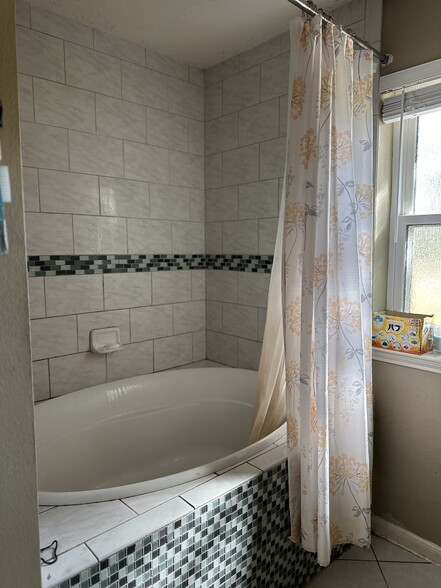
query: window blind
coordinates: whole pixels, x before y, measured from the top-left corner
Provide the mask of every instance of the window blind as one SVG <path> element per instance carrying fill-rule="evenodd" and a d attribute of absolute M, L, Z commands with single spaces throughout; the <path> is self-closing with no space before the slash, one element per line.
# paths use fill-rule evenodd
<path fill-rule="evenodd" d="M 408 118 L 436 110 L 441 109 L 441 83 L 437 83 L 429 86 L 422 87 L 405 90 L 404 103 L 404 118 Z M 400 92 L 385 98 L 382 110 L 382 119 L 384 123 L 394 123 L 399 121 L 401 116 L 402 97 L 402 93 Z"/>

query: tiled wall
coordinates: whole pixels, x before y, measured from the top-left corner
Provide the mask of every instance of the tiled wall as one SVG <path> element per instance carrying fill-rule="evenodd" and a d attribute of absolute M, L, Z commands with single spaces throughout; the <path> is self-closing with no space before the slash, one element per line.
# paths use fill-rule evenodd
<path fill-rule="evenodd" d="M 205 71 L 205 121 L 206 241 L 207 253 L 244 254 L 273 254 L 276 234 L 280 194 L 284 169 L 289 55 L 289 38 L 287 33 Z M 207 358 L 236 367 L 257 369 L 259 361 L 266 315 L 269 274 L 241 272 L 207 271 Z"/>
<path fill-rule="evenodd" d="M 17 2 L 18 55 L 28 253 L 32 255 L 71 255 L 204 254 L 256 256 L 273 254 L 284 165 L 289 55 L 288 33 L 212 67 L 204 72 L 88 28 Z M 233 271 L 229 268 L 204 270 L 34 277 L 30 281 L 35 390 L 37 400 L 90 385 L 167 368 L 206 358 L 233 366 L 257 369 L 266 317 L 269 272 Z M 355 0 L 333 12 L 336 20 L 377 46 L 381 35 L 381 0 Z M 125 350 L 105 358 L 88 353 L 88 334 L 91 328 L 120 325 Z"/>
<path fill-rule="evenodd" d="M 289 35 L 287 33 L 206 70 L 205 75 L 205 164 L 206 198 L 206 245 L 208 253 L 244 253 L 273 254 L 275 241 L 279 198 L 284 170 L 289 58 Z M 266 312 L 269 275 L 246 273 L 207 271 L 207 358 L 234 366 L 258 369 Z M 334 11 L 335 21 L 349 28 L 379 49 L 381 36 L 382 0 L 355 0 Z"/>
<path fill-rule="evenodd" d="M 154 588 L 219 588 L 227 586 L 246 588 L 302 588 L 320 571 L 315 554 L 303 550 L 300 545 L 289 542 L 288 490 L 286 461 L 260 474 L 248 482 L 191 511 L 190 505 L 177 497 L 160 507 L 163 519 L 179 519 L 116 552 L 115 548 L 121 544 L 119 537 L 112 543 L 112 532 L 104 536 L 104 542 L 98 538 L 89 542 L 90 549 L 76 547 L 66 554 L 66 564 L 59 567 L 70 571 L 68 579 L 61 582 L 46 580 L 50 568 L 43 567 L 43 586 L 55 588 L 112 588 L 118 586 Z M 156 515 L 149 511 L 144 513 L 146 529 L 151 527 Z M 341 554 L 345 546 L 339 546 L 332 551 L 333 558 Z M 79 570 L 72 576 L 73 567 Z M 99 562 L 95 559 L 91 552 L 97 555 Z"/>
<path fill-rule="evenodd" d="M 23 167 L 28 255 L 191 254 L 205 253 L 204 208 L 204 92 L 202 71 L 152 53 L 134 45 L 18 2 L 17 7 L 17 34 Z M 205 270 L 35 277 L 29 278 L 35 395 L 37 400 L 119 378 L 160 370 L 205 358 Z M 119 325 L 125 350 L 106 357 L 89 353 L 89 331 L 93 328 Z"/>

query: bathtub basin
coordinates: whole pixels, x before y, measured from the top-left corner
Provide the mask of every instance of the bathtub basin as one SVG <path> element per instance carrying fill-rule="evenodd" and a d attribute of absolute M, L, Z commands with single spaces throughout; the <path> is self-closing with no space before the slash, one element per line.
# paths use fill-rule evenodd
<path fill-rule="evenodd" d="M 85 389 L 38 404 L 35 411 L 39 495 L 39 505 L 58 505 L 79 504 L 124 498 L 158 490 L 191 481 L 248 459 L 283 435 L 283 426 L 265 438 L 249 446 L 248 439 L 251 428 L 257 373 L 249 370 L 209 367 L 171 371 L 130 378 Z"/>

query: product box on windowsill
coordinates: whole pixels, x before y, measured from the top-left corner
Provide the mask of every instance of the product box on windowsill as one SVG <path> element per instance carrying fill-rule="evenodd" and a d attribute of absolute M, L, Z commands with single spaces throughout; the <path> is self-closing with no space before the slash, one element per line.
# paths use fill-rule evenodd
<path fill-rule="evenodd" d="M 372 328 L 372 345 L 375 347 L 393 350 L 411 354 L 422 354 L 433 350 L 433 315 L 428 316 L 420 314 L 407 313 L 396 311 L 390 311 L 386 310 L 373 313 Z"/>

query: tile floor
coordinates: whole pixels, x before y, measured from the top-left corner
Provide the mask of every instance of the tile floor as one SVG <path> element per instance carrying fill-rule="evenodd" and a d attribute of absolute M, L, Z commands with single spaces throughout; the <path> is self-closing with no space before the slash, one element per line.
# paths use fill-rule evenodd
<path fill-rule="evenodd" d="M 363 549 L 356 547 L 351 548 L 324 570 L 309 584 L 307 588 L 441 588 L 441 568 L 429 563 L 410 552 L 395 545 L 383 539 L 373 536 L 371 549 Z"/>

